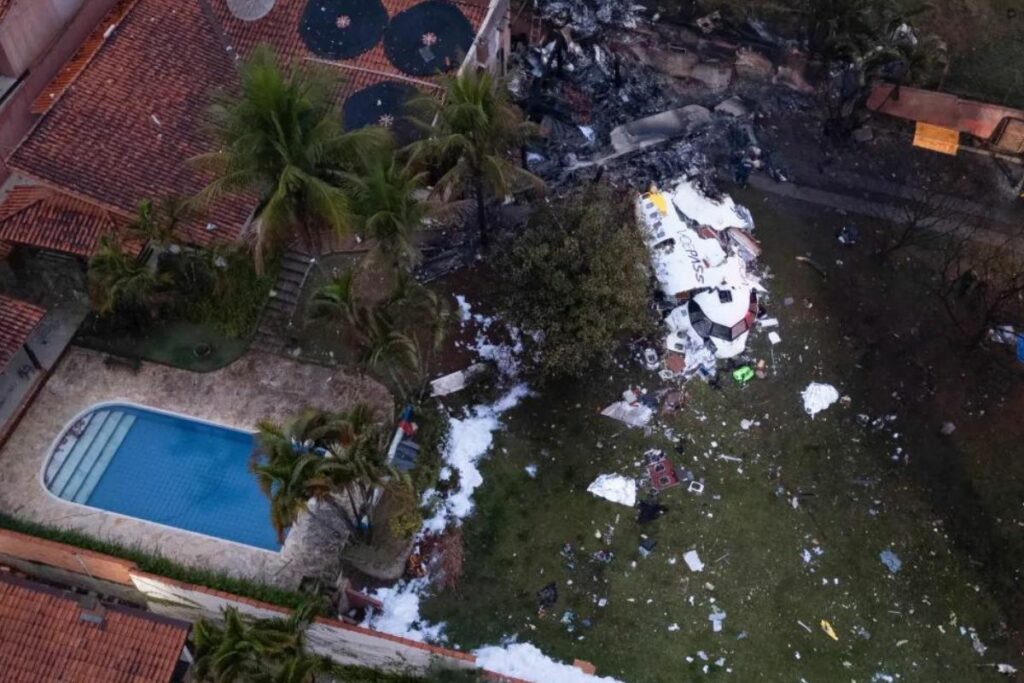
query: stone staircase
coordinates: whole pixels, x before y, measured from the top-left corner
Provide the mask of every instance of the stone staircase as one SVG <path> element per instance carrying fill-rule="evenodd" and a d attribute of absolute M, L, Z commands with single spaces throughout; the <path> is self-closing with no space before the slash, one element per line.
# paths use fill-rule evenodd
<path fill-rule="evenodd" d="M 265 308 L 251 346 L 251 350 L 279 354 L 284 354 L 289 347 L 291 334 L 290 326 L 299 301 L 302 287 L 311 264 L 310 258 L 304 253 L 292 247 L 285 253 L 282 259 L 281 268 L 270 298 Z"/>

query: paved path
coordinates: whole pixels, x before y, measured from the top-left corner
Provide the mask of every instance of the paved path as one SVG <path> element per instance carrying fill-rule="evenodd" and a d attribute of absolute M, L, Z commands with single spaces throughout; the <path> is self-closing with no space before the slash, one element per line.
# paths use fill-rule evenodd
<path fill-rule="evenodd" d="M 922 191 L 905 188 L 899 193 L 902 197 L 894 197 L 893 184 L 879 193 L 889 195 L 890 201 L 878 197 L 866 198 L 854 195 L 856 191 L 843 192 L 821 189 L 793 182 L 779 183 L 760 175 L 750 177 L 749 184 L 754 188 L 780 196 L 804 201 L 833 209 L 884 220 L 898 222 L 905 219 L 907 202 L 944 202 L 936 205 L 950 212 L 949 217 L 936 220 L 929 228 L 941 233 L 964 229 L 964 220 L 982 218 L 989 222 L 990 227 L 976 227 L 973 238 L 991 245 L 1004 245 L 1010 240 L 1016 241 L 1024 248 L 1020 233 L 1024 226 L 1008 222 L 1014 220 L 1008 213 L 998 210 L 990 209 L 970 201 L 939 195 L 928 197 Z M 867 189 L 881 185 L 859 176 L 854 176 Z M 1013 238 L 1015 227 L 1018 236 Z"/>

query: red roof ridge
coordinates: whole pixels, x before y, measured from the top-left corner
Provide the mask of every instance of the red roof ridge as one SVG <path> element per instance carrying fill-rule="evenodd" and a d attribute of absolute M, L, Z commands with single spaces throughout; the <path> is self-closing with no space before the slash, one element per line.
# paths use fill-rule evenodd
<path fill-rule="evenodd" d="M 54 193 L 51 188 L 38 185 L 24 184 L 12 187 L 0 204 L 0 222 L 4 221 Z"/>
<path fill-rule="evenodd" d="M 136 4 L 139 0 L 121 0 L 104 18 L 55 77 L 33 102 L 31 108 L 32 114 L 45 114 L 55 104 L 95 57 L 116 28 Z"/>
<path fill-rule="evenodd" d="M 90 204 L 98 210 L 105 212 L 113 218 L 117 218 L 128 221 L 134 218 L 134 214 L 123 210 L 113 205 L 101 201 L 62 185 L 57 184 L 39 176 L 30 173 L 21 168 L 16 168 L 17 175 L 30 181 L 34 185 L 48 190 L 53 193 L 69 196 L 85 204 Z"/>
<path fill-rule="evenodd" d="M 103 236 L 118 232 L 126 222 L 105 209 L 95 204 L 44 186 L 23 185 L 12 188 L 0 206 L 0 238 L 7 242 L 90 257 L 96 250 Z M 125 245 L 130 253 L 139 254 L 144 246 L 136 240 L 126 240 Z"/>

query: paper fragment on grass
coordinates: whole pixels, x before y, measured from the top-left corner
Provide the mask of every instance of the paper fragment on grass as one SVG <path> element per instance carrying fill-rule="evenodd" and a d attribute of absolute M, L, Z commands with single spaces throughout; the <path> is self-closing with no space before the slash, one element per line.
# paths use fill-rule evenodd
<path fill-rule="evenodd" d="M 631 507 L 636 504 L 636 483 L 634 479 L 615 474 L 602 474 L 589 485 L 587 491 L 596 496 L 610 501 Z"/>
<path fill-rule="evenodd" d="M 826 409 L 839 400 L 839 392 L 834 386 L 827 384 L 812 382 L 804 390 L 801 394 L 803 401 L 804 409 L 812 418 L 818 413 Z"/>
<path fill-rule="evenodd" d="M 683 558 L 690 570 L 695 572 L 699 572 L 703 570 L 704 566 L 696 550 L 689 550 L 683 556 Z"/>

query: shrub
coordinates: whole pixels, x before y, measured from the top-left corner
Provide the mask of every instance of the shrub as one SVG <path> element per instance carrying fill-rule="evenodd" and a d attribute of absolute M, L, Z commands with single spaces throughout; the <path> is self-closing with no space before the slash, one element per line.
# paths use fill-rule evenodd
<path fill-rule="evenodd" d="M 603 185 L 592 185 L 538 207 L 522 233 L 509 239 L 497 269 L 505 275 L 505 307 L 508 315 L 520 328 L 535 333 L 530 341 L 537 355 L 536 368 L 546 377 L 579 376 L 595 364 L 608 363 L 618 342 L 626 335 L 647 330 L 651 320 L 648 314 L 650 297 L 646 250 L 636 225 L 631 194 Z"/>

